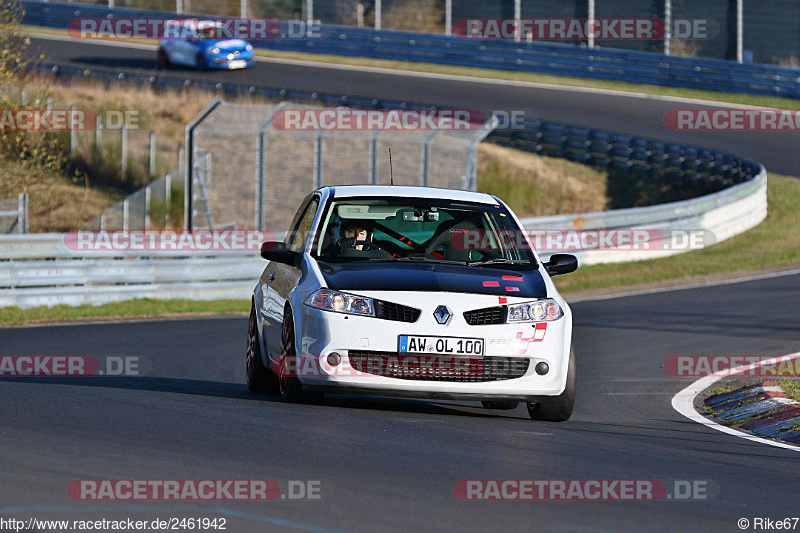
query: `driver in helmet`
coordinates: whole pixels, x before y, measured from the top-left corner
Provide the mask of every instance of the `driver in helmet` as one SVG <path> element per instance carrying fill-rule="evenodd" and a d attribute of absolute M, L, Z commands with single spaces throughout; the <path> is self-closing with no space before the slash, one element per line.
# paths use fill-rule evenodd
<path fill-rule="evenodd" d="M 370 243 L 371 239 L 371 233 L 364 225 L 357 222 L 352 222 L 348 221 L 342 223 L 340 230 L 341 237 L 339 243 L 342 248 L 348 247 L 361 251 L 364 247 L 364 243 Z"/>

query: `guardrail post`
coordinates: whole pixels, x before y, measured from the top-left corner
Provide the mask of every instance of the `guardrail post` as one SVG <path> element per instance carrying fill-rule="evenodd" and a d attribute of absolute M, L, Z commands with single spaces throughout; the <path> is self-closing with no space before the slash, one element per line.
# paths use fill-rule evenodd
<path fill-rule="evenodd" d="M 156 171 L 156 137 L 155 133 L 151 131 L 149 135 L 150 136 L 149 141 L 149 176 L 151 180 L 155 177 Z"/>
<path fill-rule="evenodd" d="M 255 203 L 255 224 L 254 228 L 259 230 L 263 229 L 264 223 L 264 195 L 265 173 L 265 134 L 263 128 L 259 128 L 257 139 L 256 155 L 257 159 L 256 164 Z"/>
<path fill-rule="evenodd" d="M 144 216 L 144 227 L 145 231 L 150 230 L 151 220 L 150 214 L 151 206 L 151 186 L 149 185 L 145 187 Z"/>
<path fill-rule="evenodd" d="M 588 0 L 588 19 L 591 23 L 595 18 L 595 0 Z M 588 48 L 592 49 L 595 45 L 594 31 L 589 30 L 588 35 L 588 41 L 587 39 Z M 592 25 L 592 29 L 595 27 Z"/>
<path fill-rule="evenodd" d="M 244 19 L 247 18 L 248 7 L 247 0 L 241 0 L 240 5 L 240 18 Z"/>
<path fill-rule="evenodd" d="M 178 177 L 184 177 L 184 168 L 185 160 L 184 151 L 184 147 L 183 143 L 179 143 L 178 148 Z"/>
<path fill-rule="evenodd" d="M 517 22 L 517 28 L 515 34 L 514 40 L 518 43 L 520 39 L 519 20 L 521 19 L 521 0 L 514 0 L 514 17 Z"/>
<path fill-rule="evenodd" d="M 449 37 L 452 33 L 452 0 L 445 0 L 445 34 Z"/>
<path fill-rule="evenodd" d="M 27 99 L 28 93 L 26 89 L 22 89 L 21 92 L 21 105 L 24 107 L 27 103 Z"/>
<path fill-rule="evenodd" d="M 51 114 L 52 109 L 52 105 L 53 101 L 52 97 L 48 97 L 46 101 L 46 109 L 49 115 L 50 112 Z"/>
<path fill-rule="evenodd" d="M 381 30 L 382 16 L 382 0 L 375 0 L 375 17 L 374 30 Z"/>
<path fill-rule="evenodd" d="M 171 220 L 171 184 L 172 178 L 170 173 L 165 176 L 165 209 L 164 228 L 168 230 Z"/>
<path fill-rule="evenodd" d="M 357 5 L 357 25 L 360 29 L 364 27 L 364 4 L 359 2 Z"/>
<path fill-rule="evenodd" d="M 313 0 L 305 0 L 306 22 L 306 30 L 309 31 L 313 24 Z"/>
<path fill-rule="evenodd" d="M 100 231 L 105 231 L 106 223 L 106 215 L 105 213 L 101 213 L 100 218 Z"/>
<path fill-rule="evenodd" d="M 672 19 L 672 11 L 671 0 L 665 0 L 664 7 L 664 44 L 663 53 L 669 56 L 670 52 L 671 31 Z"/>
<path fill-rule="evenodd" d="M 27 193 L 20 193 L 18 199 L 18 223 L 19 233 L 24 234 L 28 234 L 28 206 L 29 198 Z"/>
<path fill-rule="evenodd" d="M 743 60 L 743 0 L 736 0 L 736 46 L 737 62 L 742 64 Z"/>
<path fill-rule="evenodd" d="M 100 146 L 102 142 L 102 131 L 103 127 L 102 122 L 102 117 L 98 114 L 97 121 L 95 130 L 94 151 L 96 156 L 99 156 L 100 152 Z"/>
<path fill-rule="evenodd" d="M 377 149 L 378 129 L 370 135 L 369 148 L 369 184 L 374 185 L 378 185 L 378 174 L 377 153 Z"/>
<path fill-rule="evenodd" d="M 70 156 L 74 155 L 76 149 L 77 139 L 77 132 L 75 128 L 75 124 L 76 106 L 72 105 L 70 108 Z"/>
<path fill-rule="evenodd" d="M 182 14 L 183 12 L 183 1 L 181 0 L 176 0 L 176 14 Z"/>
<path fill-rule="evenodd" d="M 323 135 L 321 131 L 315 136 L 314 145 L 314 184 L 315 189 L 322 187 L 323 172 L 322 165 Z"/>
<path fill-rule="evenodd" d="M 127 231 L 129 227 L 129 199 L 127 198 L 123 200 L 123 231 Z"/>
<path fill-rule="evenodd" d="M 123 182 L 127 181 L 127 153 L 128 135 L 127 124 L 123 122 L 121 132 L 121 179 Z"/>

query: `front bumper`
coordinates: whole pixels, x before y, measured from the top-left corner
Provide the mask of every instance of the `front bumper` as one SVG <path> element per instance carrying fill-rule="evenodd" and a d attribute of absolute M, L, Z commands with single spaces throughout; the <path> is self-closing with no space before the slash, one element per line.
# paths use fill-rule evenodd
<path fill-rule="evenodd" d="M 322 311 L 302 304 L 299 314 L 297 376 L 305 387 L 333 392 L 464 400 L 511 399 L 522 401 L 540 401 L 560 395 L 565 388 L 571 340 L 571 312 L 563 302 L 564 317 L 552 322 L 488 325 L 469 325 L 463 315 L 464 311 L 500 305 L 497 296 L 445 293 L 431 293 L 369 292 L 362 295 L 414 307 L 421 310 L 420 318 L 414 323 L 402 322 Z M 484 361 L 500 358 L 528 359 L 527 370 L 519 377 L 492 379 L 476 379 L 470 374 L 467 379 L 407 379 L 358 371 L 366 367 L 351 360 L 351 352 L 379 354 L 390 357 L 398 354 L 399 335 L 434 336 L 484 339 Z M 452 318 L 443 326 L 435 320 L 433 312 L 442 303 L 452 311 Z M 550 370 L 542 376 L 536 372 L 536 365 L 545 362 Z M 328 360 L 328 354 L 340 354 L 340 364 L 332 365 Z M 508 304 L 528 301 L 520 298 L 506 298 Z M 436 352 L 419 357 L 435 357 Z"/>
<path fill-rule="evenodd" d="M 255 64 L 252 52 L 245 55 L 234 56 L 226 55 L 212 56 L 207 59 L 208 68 L 215 69 L 238 69 L 251 67 Z"/>

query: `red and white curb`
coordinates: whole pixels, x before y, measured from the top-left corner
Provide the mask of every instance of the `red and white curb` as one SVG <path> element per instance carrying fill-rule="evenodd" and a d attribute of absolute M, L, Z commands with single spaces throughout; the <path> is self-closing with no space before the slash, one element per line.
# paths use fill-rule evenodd
<path fill-rule="evenodd" d="M 685 417 L 710 428 L 755 442 L 800 452 L 800 432 L 786 430 L 800 423 L 800 403 L 788 398 L 780 387 L 771 382 L 766 382 L 713 397 L 708 405 L 716 411 L 723 411 L 718 417 L 731 421 L 752 419 L 740 427 L 768 437 L 790 440 L 792 442 L 781 442 L 743 432 L 738 429 L 711 420 L 696 411 L 694 405 L 695 397 L 724 377 L 754 369 L 750 363 L 733 369 L 725 369 L 697 380 L 674 396 L 672 400 L 673 408 Z M 778 364 L 800 358 L 800 352 L 761 361 L 758 366 Z"/>

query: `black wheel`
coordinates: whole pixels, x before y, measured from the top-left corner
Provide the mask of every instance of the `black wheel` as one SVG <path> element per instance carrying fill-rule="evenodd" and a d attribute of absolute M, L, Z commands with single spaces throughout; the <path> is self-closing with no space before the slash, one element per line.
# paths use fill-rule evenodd
<path fill-rule="evenodd" d="M 515 401 L 507 400 L 494 400 L 490 401 L 481 401 L 481 403 L 484 408 L 498 410 L 511 410 L 517 407 L 519 402 Z"/>
<path fill-rule="evenodd" d="M 567 380 L 565 390 L 553 402 L 541 403 L 526 403 L 530 419 L 554 422 L 560 422 L 568 420 L 572 413 L 574 404 L 576 373 L 576 367 L 574 350 L 571 350 L 570 355 Z"/>
<path fill-rule="evenodd" d="M 284 401 L 292 403 L 321 403 L 324 397 L 323 393 L 314 393 L 303 390 L 302 382 L 296 377 L 297 367 L 292 311 L 287 307 L 284 316 L 281 337 L 281 349 L 278 381 L 280 394 Z"/>
<path fill-rule="evenodd" d="M 202 53 L 203 52 L 199 52 L 196 54 L 195 65 L 196 69 L 199 70 L 205 70 L 207 67 L 205 58 Z"/>
<path fill-rule="evenodd" d="M 248 342 L 246 356 L 246 372 L 248 389 L 252 392 L 261 392 L 274 393 L 278 392 L 278 380 L 271 370 L 264 365 L 261 353 L 260 342 L 258 341 L 257 322 L 255 307 L 251 307 L 248 331 Z"/>
<path fill-rule="evenodd" d="M 159 48 L 158 53 L 158 59 L 159 63 L 162 67 L 166 67 L 170 64 L 168 56 L 166 52 L 163 48 Z"/>

